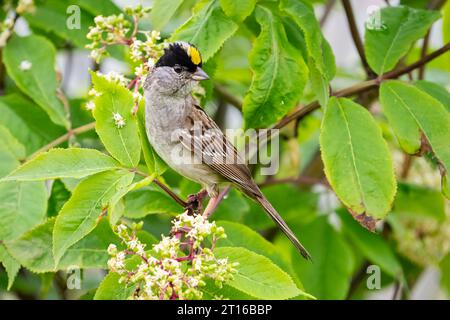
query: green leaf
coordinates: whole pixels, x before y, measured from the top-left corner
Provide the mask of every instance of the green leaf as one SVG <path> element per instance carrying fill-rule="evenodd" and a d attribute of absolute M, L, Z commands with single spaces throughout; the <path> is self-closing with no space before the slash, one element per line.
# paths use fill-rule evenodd
<path fill-rule="evenodd" d="M 0 239 L 4 241 L 13 239 L 18 237 L 25 232 L 29 230 L 43 221 L 46 215 L 47 207 L 47 193 L 44 182 L 21 182 L 10 181 L 6 182 L 0 182 Z"/>
<path fill-rule="evenodd" d="M 5 148 L 0 147 L 0 178 L 6 175 L 16 168 L 20 164 L 18 160 L 14 154 Z"/>
<path fill-rule="evenodd" d="M 383 219 L 390 210 L 396 191 L 396 183 L 391 156 L 380 129 L 371 115 L 365 108 L 347 99 L 342 98 L 338 99 L 333 97 L 330 100 L 323 119 L 320 138 L 321 152 L 327 178 L 339 198 L 358 220 L 368 221 L 363 217 L 368 217 L 376 219 Z M 370 228 L 375 226 L 370 222 L 365 226 Z"/>
<path fill-rule="evenodd" d="M 313 7 L 308 3 L 304 1 L 290 0 L 282 0 L 280 6 L 281 10 L 287 13 L 292 20 L 294 20 L 297 25 L 301 30 L 304 36 L 308 58 L 307 57 L 311 81 L 312 90 L 315 94 L 321 106 L 326 107 L 330 93 L 329 82 L 334 76 L 336 67 L 334 61 L 334 56 L 330 46 L 323 36 L 320 28 L 320 24 L 317 20 L 315 16 Z"/>
<path fill-rule="evenodd" d="M 316 219 L 315 221 L 300 229 L 302 236 L 302 243 L 307 247 L 313 258 L 313 263 L 300 258 L 296 249 L 292 247 L 291 254 L 293 261 L 293 265 L 305 288 L 309 293 L 320 299 L 345 299 L 350 285 L 354 262 L 351 250 L 338 233 L 328 224 L 326 215 Z"/>
<path fill-rule="evenodd" d="M 8 275 L 8 283 L 7 290 L 10 290 L 14 282 L 15 278 L 18 273 L 20 269 L 20 263 L 15 260 L 8 252 L 3 244 L 0 244 L 0 263 L 2 264 L 6 271 Z"/>
<path fill-rule="evenodd" d="M 55 218 L 51 218 L 23 235 L 19 238 L 11 241 L 6 242 L 6 246 L 11 255 L 25 267 L 31 271 L 36 273 L 53 272 L 66 269 L 75 266 L 86 269 L 91 268 L 106 268 L 109 257 L 107 251 L 107 247 L 112 243 L 118 243 L 121 241 L 112 231 L 106 219 L 102 219 L 94 230 L 89 235 L 67 250 L 56 269 L 52 251 L 52 235 L 55 222 Z"/>
<path fill-rule="evenodd" d="M 135 290 L 135 285 L 128 285 L 125 281 L 121 283 L 119 282 L 121 275 L 114 273 L 109 273 L 103 280 L 100 285 L 95 294 L 94 300 L 127 300 Z"/>
<path fill-rule="evenodd" d="M 312 90 L 315 94 L 320 105 L 324 108 L 327 106 L 329 99 L 330 93 L 330 89 L 329 84 L 324 76 L 320 72 L 312 60 L 309 60 L 309 67 L 311 84 Z"/>
<path fill-rule="evenodd" d="M 225 198 L 221 202 L 220 204 L 214 212 L 214 216 L 215 220 L 227 220 L 237 222 L 242 222 L 243 218 L 249 211 L 250 207 L 247 200 L 244 195 L 235 189 L 231 189 Z M 197 188 L 193 193 L 197 192 L 198 190 Z"/>
<path fill-rule="evenodd" d="M 238 27 L 238 26 L 233 20 L 226 16 L 220 7 L 219 0 L 202 0 L 194 7 L 192 17 L 176 30 L 171 39 L 173 41 L 179 40 L 189 42 L 197 46 L 201 53 L 204 62 L 211 58 L 222 46 L 225 41 L 234 34 Z"/>
<path fill-rule="evenodd" d="M 290 265 L 279 253 L 277 248 L 272 243 L 268 241 L 255 231 L 246 226 L 245 225 L 228 221 L 218 221 L 216 225 L 223 227 L 228 238 L 217 241 L 217 247 L 242 247 L 261 255 L 264 255 L 281 268 L 286 271 L 290 271 Z"/>
<path fill-rule="evenodd" d="M 442 287 L 446 290 L 449 295 L 450 293 L 450 253 L 448 253 L 441 261 L 439 264 L 440 269 L 441 273 L 441 283 Z"/>
<path fill-rule="evenodd" d="M 184 0 L 156 0 L 151 4 L 153 4 L 152 9 L 150 15 L 150 20 L 154 30 L 161 30 L 175 13 L 180 6 Z"/>
<path fill-rule="evenodd" d="M 27 155 L 29 155 L 44 145 L 52 141 L 65 133 L 63 128 L 54 124 L 50 119 L 45 111 L 29 100 L 17 94 L 12 94 L 0 97 L 0 112 L 2 116 L 0 118 L 0 124 L 8 128 L 12 135 L 25 146 Z"/>
<path fill-rule="evenodd" d="M 57 148 L 40 154 L 31 160 L 21 166 L 2 180 L 31 181 L 61 178 L 82 178 L 97 173 L 113 169 L 118 167 L 118 163 L 110 157 L 94 149 L 78 148 L 73 148 L 65 149 Z"/>
<path fill-rule="evenodd" d="M 96 226 L 102 214 L 102 211 L 108 206 L 108 202 L 114 194 L 131 183 L 135 174 L 124 171 L 107 171 L 89 177 L 79 183 L 73 192 L 71 198 L 64 205 L 56 219 L 53 235 L 53 252 L 55 260 L 55 265 L 58 265 L 66 250 L 90 233 Z"/>
<path fill-rule="evenodd" d="M 386 241 L 381 235 L 370 232 L 360 227 L 358 223 L 349 216 L 347 212 L 340 210 L 339 215 L 343 224 L 344 233 L 348 236 L 352 244 L 358 248 L 364 255 L 368 259 L 374 264 L 378 265 L 388 274 L 395 278 L 396 278 L 402 275 L 402 268 L 398 259 L 391 248 Z"/>
<path fill-rule="evenodd" d="M 215 249 L 215 255 L 219 258 L 227 258 L 231 262 L 238 262 L 239 266 L 237 267 L 238 273 L 234 275 L 234 279 L 226 283 L 228 285 L 245 293 L 260 299 L 276 299 L 278 300 L 291 298 L 303 293 L 295 285 L 292 279 L 269 259 L 261 255 L 255 253 L 244 248 L 238 247 L 221 247 Z"/>
<path fill-rule="evenodd" d="M 320 74 L 326 74 L 326 67 L 323 58 L 322 41 L 323 37 L 321 32 L 320 25 L 315 16 L 313 7 L 307 2 L 299 0 L 282 0 L 279 7 L 292 18 L 301 29 L 304 35 L 308 56 L 313 59 L 314 63 Z"/>
<path fill-rule="evenodd" d="M 136 116 L 132 116 L 132 109 L 134 105 L 134 101 L 131 92 L 119 84 L 110 82 L 94 73 L 91 73 L 94 87 L 101 95 L 95 98 L 95 108 L 93 114 L 96 120 L 96 130 L 101 140 L 109 153 L 124 165 L 130 167 L 135 167 L 139 164 L 141 147 L 138 132 L 138 126 Z M 118 128 L 113 117 L 116 113 L 120 114 L 125 122 L 125 127 Z"/>
<path fill-rule="evenodd" d="M 68 11 L 68 6 L 75 4 L 73 0 L 47 0 L 37 6 L 33 13 L 26 13 L 24 16 L 28 23 L 34 28 L 34 27 L 44 31 L 47 33 L 54 33 L 59 37 L 74 44 L 78 47 L 84 49 L 84 46 L 89 43 L 86 36 L 89 30 L 89 26 L 94 24 L 94 17 L 78 6 L 79 14 L 78 17 L 80 22 L 78 26 L 69 28 L 72 16 L 77 15 L 78 11 Z"/>
<path fill-rule="evenodd" d="M 70 0 L 71 3 L 76 4 L 83 8 L 84 9 L 88 12 L 95 16 L 99 15 L 110 16 L 108 15 L 119 14 L 123 12 L 116 6 L 116 5 L 113 1 L 109 0 L 98 0 L 94 2 L 91 0 Z"/>
<path fill-rule="evenodd" d="M 450 41 L 450 3 L 448 2 L 447 2 L 444 7 L 443 10 L 443 20 L 442 24 L 443 36 L 443 43 L 449 43 Z"/>
<path fill-rule="evenodd" d="M 289 43 L 283 26 L 279 17 L 275 16 L 269 8 L 264 6 L 258 5 L 255 12 L 257 21 L 261 26 L 261 32 L 256 40 L 250 53 L 250 64 L 254 74 L 251 86 L 247 94 L 244 99 L 243 106 L 245 125 L 248 128 L 259 128 L 267 126 L 278 120 L 294 107 L 300 98 L 307 79 L 308 70 L 300 52 Z"/>
<path fill-rule="evenodd" d="M 36 273 L 47 272 L 53 272 L 56 270 L 52 252 L 52 233 L 55 220 L 56 219 L 52 218 L 34 228 L 17 239 L 6 243 L 6 247 L 13 257 L 19 261 L 22 265 L 31 271 Z"/>
<path fill-rule="evenodd" d="M 120 190 L 111 198 L 109 206 L 109 218 L 111 225 L 115 225 L 123 215 L 125 210 L 124 198 L 130 191 L 142 188 L 152 183 L 155 178 L 155 174 L 144 178 L 129 185 L 129 186 L 125 187 Z"/>
<path fill-rule="evenodd" d="M 439 191 L 417 185 L 406 184 L 402 183 L 398 187 L 397 195 L 392 210 L 396 215 L 403 216 L 407 218 L 432 218 L 439 222 L 443 222 L 446 218 L 445 207 L 445 199 Z"/>
<path fill-rule="evenodd" d="M 450 114 L 440 102 L 426 93 L 409 84 L 403 83 L 399 81 L 389 81 L 382 84 L 380 90 L 380 99 L 383 110 L 399 141 L 402 148 L 407 152 L 411 154 L 415 154 L 420 150 L 422 145 L 421 137 L 422 133 L 442 166 L 442 191 L 447 198 L 450 198 L 450 182 L 447 177 L 447 173 L 450 169 L 450 149 L 449 145 L 450 137 Z"/>
<path fill-rule="evenodd" d="M 22 159 L 24 158 L 26 154 L 25 147 L 12 135 L 10 130 L 4 126 L 0 125 L 0 141 L 3 141 L 0 145 L 0 150 L 2 150 L 6 151 L 10 153 L 17 159 Z"/>
<path fill-rule="evenodd" d="M 324 38 L 321 31 L 320 25 L 315 16 L 313 7 L 308 3 L 304 1 L 292 0 L 282 0 L 280 6 L 281 10 L 288 14 L 300 28 L 304 36 L 308 57 L 308 63 L 311 79 L 312 89 L 323 108 L 327 106 L 329 95 L 329 81 L 334 77 L 335 69 L 334 56 L 328 43 Z"/>
<path fill-rule="evenodd" d="M 43 109 L 47 112 L 53 122 L 60 125 L 68 126 L 68 122 L 62 102 L 57 98 L 56 93 L 58 86 L 54 67 L 56 51 L 51 42 L 41 36 L 31 35 L 26 37 L 13 36 L 8 42 L 4 50 L 3 58 L 8 74 L 16 83 L 19 88 L 39 105 Z M 29 70 L 22 70 L 21 65 L 28 62 L 31 64 Z"/>
<path fill-rule="evenodd" d="M 199 288 L 203 293 L 202 300 L 217 300 L 217 297 L 221 297 L 221 300 L 225 299 L 236 300 L 256 300 L 256 298 L 232 287 L 226 284 L 225 284 L 220 288 L 216 286 L 215 282 L 209 279 L 205 279 L 206 286 Z"/>
<path fill-rule="evenodd" d="M 66 187 L 64 183 L 59 179 L 53 181 L 51 188 L 51 195 L 48 201 L 48 205 L 47 216 L 51 217 L 56 216 L 61 209 L 65 202 L 69 200 L 71 193 Z"/>
<path fill-rule="evenodd" d="M 237 21 L 242 21 L 252 13 L 255 7 L 257 0 L 220 0 L 220 4 L 222 8 L 226 15 Z"/>
<path fill-rule="evenodd" d="M 370 30 L 366 28 L 365 35 L 365 51 L 368 63 L 373 71 L 379 75 L 391 70 L 395 67 L 401 57 L 407 53 L 414 41 L 423 37 L 433 22 L 437 20 L 440 16 L 439 12 L 427 10 L 414 9 L 409 7 L 395 6 L 390 6 L 381 9 L 381 22 L 383 25 L 383 30 Z"/>
<path fill-rule="evenodd" d="M 159 213 L 163 214 L 176 215 L 182 212 L 182 208 L 172 198 L 162 191 L 153 186 L 149 186 L 131 192 L 125 196 L 125 216 L 129 218 L 138 219 L 142 218 L 150 214 L 155 214 Z"/>
<path fill-rule="evenodd" d="M 155 173 L 159 176 L 163 174 L 166 170 L 167 166 L 165 163 L 154 150 L 147 137 L 146 129 L 145 124 L 145 107 L 139 107 L 138 116 L 138 123 L 139 133 L 144 159 L 150 174 Z"/>
<path fill-rule="evenodd" d="M 444 107 L 450 112 L 450 94 L 447 90 L 447 89 L 435 83 L 428 81 L 422 80 L 420 80 L 415 82 L 415 86 L 433 97 L 441 102 Z"/>

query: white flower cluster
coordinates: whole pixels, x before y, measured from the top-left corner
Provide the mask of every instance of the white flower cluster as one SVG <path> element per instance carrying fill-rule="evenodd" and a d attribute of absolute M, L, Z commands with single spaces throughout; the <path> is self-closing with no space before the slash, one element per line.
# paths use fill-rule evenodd
<path fill-rule="evenodd" d="M 86 45 L 86 48 L 91 50 L 91 57 L 98 62 L 107 55 L 106 51 L 107 45 L 118 44 L 127 44 L 127 35 L 130 30 L 130 23 L 123 14 L 113 15 L 106 17 L 100 15 L 94 18 L 95 26 L 90 28 L 86 38 L 92 41 L 90 44 Z"/>
<path fill-rule="evenodd" d="M 162 240 L 149 251 L 145 251 L 145 247 L 136 236 L 136 231 L 141 228 L 142 224 L 132 226 L 131 231 L 125 225 L 119 225 L 115 230 L 127 248 L 123 251 L 118 251 L 116 245 L 111 244 L 108 249 L 108 253 L 112 256 L 108 263 L 110 271 L 122 275 L 121 281 L 135 286 L 135 290 L 130 299 L 148 300 L 177 299 L 201 299 L 203 294 L 200 288 L 206 285 L 205 279 L 211 279 L 219 288 L 225 282 L 231 280 L 236 270 L 237 263 L 229 263 L 227 259 L 217 259 L 213 252 L 217 240 L 226 237 L 223 228 L 217 227 L 215 223 L 207 221 L 200 215 L 193 217 L 186 211 L 173 221 L 172 235 L 170 237 L 162 236 Z M 127 268 L 127 257 L 131 255 L 140 257 L 140 262 L 133 268 Z M 210 241 L 208 246 L 206 238 Z"/>
<path fill-rule="evenodd" d="M 107 55 L 106 48 L 111 45 L 118 44 L 126 45 L 130 47 L 130 58 L 136 62 L 140 62 L 146 64 L 148 60 L 151 68 L 155 58 L 161 54 L 162 50 L 162 44 L 156 43 L 161 39 L 159 32 L 155 31 L 142 32 L 145 36 L 147 40 L 143 41 L 137 39 L 139 19 L 149 12 L 151 8 L 144 8 L 140 5 L 134 7 L 128 7 L 124 8 L 125 14 L 131 16 L 133 20 L 133 24 L 128 21 L 123 14 L 107 16 L 97 16 L 94 20 L 95 26 L 90 28 L 87 38 L 92 42 L 85 47 L 91 50 L 91 57 L 98 62 Z"/>
<path fill-rule="evenodd" d="M 93 111 L 95 108 L 95 104 L 94 100 L 96 97 L 102 95 L 93 88 L 91 88 L 88 93 L 88 95 L 89 99 L 85 105 L 85 108 L 90 111 Z"/>
<path fill-rule="evenodd" d="M 450 217 L 447 215 L 444 221 L 439 221 L 431 217 L 409 217 L 400 215 L 396 217 L 396 224 L 397 228 L 394 228 L 394 239 L 396 240 L 398 250 L 401 254 L 417 264 L 423 266 L 430 266 L 437 265 L 450 251 Z"/>
<path fill-rule="evenodd" d="M 146 39 L 145 41 L 135 39 L 130 46 L 130 56 L 132 60 L 136 62 L 143 61 L 148 61 L 150 67 L 153 66 L 155 60 L 154 59 L 159 56 L 163 48 L 163 44 L 158 44 L 158 42 L 161 38 L 160 36 L 160 32 L 156 31 L 145 31 L 147 32 L 140 32 L 145 35 Z"/>
<path fill-rule="evenodd" d="M 124 8 L 124 11 L 127 15 L 132 16 L 139 18 L 143 17 L 143 16 L 151 11 L 151 8 L 149 7 L 143 7 L 143 6 L 139 4 L 134 7 L 128 6 Z"/>
<path fill-rule="evenodd" d="M 85 47 L 91 50 L 91 57 L 98 62 L 107 55 L 107 47 L 114 44 L 124 45 L 129 48 L 129 55 L 134 69 L 135 79 L 131 82 L 122 75 L 115 74 L 115 77 L 111 74 L 106 76 L 111 81 L 116 81 L 132 91 L 134 100 L 134 105 L 131 113 L 136 114 L 140 103 L 143 97 L 139 91 L 142 84 L 150 70 L 154 65 L 156 60 L 163 54 L 164 44 L 160 42 L 161 38 L 159 32 L 155 31 L 139 31 L 138 27 L 139 19 L 149 12 L 150 8 L 144 8 L 140 5 L 137 6 L 124 8 L 125 14 L 132 17 L 133 23 L 126 19 L 123 14 L 108 16 L 109 17 L 97 16 L 94 20 L 95 26 L 90 28 L 87 38 L 92 42 Z M 88 101 L 85 108 L 92 111 L 95 107 L 94 101 Z M 143 37 L 138 37 L 139 34 L 143 34 Z"/>
<path fill-rule="evenodd" d="M 110 72 L 106 74 L 102 74 L 99 72 L 97 72 L 97 75 L 99 75 L 103 77 L 110 82 L 116 83 L 122 85 L 123 87 L 127 87 L 130 82 L 130 80 L 123 75 L 114 71 L 110 71 Z"/>

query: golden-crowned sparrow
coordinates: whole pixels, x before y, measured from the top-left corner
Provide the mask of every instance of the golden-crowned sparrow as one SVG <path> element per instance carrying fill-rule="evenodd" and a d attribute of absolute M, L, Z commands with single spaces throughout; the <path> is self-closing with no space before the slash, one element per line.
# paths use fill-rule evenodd
<path fill-rule="evenodd" d="M 231 183 L 252 199 L 258 202 L 286 235 L 305 258 L 310 258 L 309 254 L 277 212 L 264 196 L 254 181 L 248 168 L 235 148 L 221 131 L 217 125 L 197 104 L 192 95 L 193 89 L 198 81 L 209 79 L 208 75 L 202 70 L 202 61 L 199 51 L 193 45 L 183 42 L 176 42 L 168 46 L 163 54 L 145 80 L 144 87 L 146 106 L 146 128 L 148 139 L 160 157 L 173 169 L 189 179 L 199 183 L 205 188 L 211 198 L 210 203 L 217 199 L 218 193 L 218 185 L 226 182 Z"/>

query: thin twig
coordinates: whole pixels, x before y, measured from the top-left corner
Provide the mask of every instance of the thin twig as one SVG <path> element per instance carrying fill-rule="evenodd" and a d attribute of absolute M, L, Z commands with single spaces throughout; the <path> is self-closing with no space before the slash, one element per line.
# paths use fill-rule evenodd
<path fill-rule="evenodd" d="M 154 183 L 164 191 L 181 206 L 184 208 L 186 208 L 188 204 L 183 200 L 175 193 L 168 187 L 163 183 L 156 178 L 154 179 L 153 180 L 153 184 Z M 139 170 L 133 170 L 135 169 L 131 170 L 130 171 L 134 172 L 139 175 L 144 177 L 148 177 L 149 175 Z"/>
<path fill-rule="evenodd" d="M 367 273 L 367 269 L 370 264 L 369 261 L 365 260 L 361 265 L 359 270 L 357 271 L 352 280 L 347 294 L 347 300 L 351 298 L 357 290 L 359 287 L 361 283 L 366 277 Z"/>
<path fill-rule="evenodd" d="M 164 184 L 160 181 L 158 179 L 154 179 L 153 183 L 154 182 L 157 185 L 163 190 L 170 196 L 181 206 L 184 208 L 186 208 L 188 204 L 184 201 Z"/>
<path fill-rule="evenodd" d="M 445 45 L 437 50 L 431 53 L 420 59 L 416 62 L 404 68 L 398 70 L 394 70 L 390 72 L 388 72 L 381 76 L 381 79 L 384 80 L 388 79 L 397 78 L 400 76 L 408 73 L 415 69 L 416 69 L 425 64 L 438 57 L 446 52 L 450 50 L 450 42 Z"/>
<path fill-rule="evenodd" d="M 347 18 L 352 38 L 355 45 L 363 66 L 366 72 L 368 78 L 373 78 L 375 75 L 368 64 L 365 55 L 363 42 L 362 41 L 357 27 L 353 11 L 350 0 L 342 0 L 342 2 Z"/>
<path fill-rule="evenodd" d="M 428 49 L 429 39 L 430 39 L 431 27 L 430 28 L 425 36 L 423 40 L 423 44 L 421 49 L 421 53 L 420 57 L 423 58 L 425 57 Z M 418 79 L 424 79 L 425 72 L 425 68 L 426 64 L 424 64 L 418 68 Z"/>
<path fill-rule="evenodd" d="M 401 293 L 402 289 L 402 282 L 400 280 L 396 280 L 394 286 L 394 290 L 393 295 L 391 300 L 399 300 L 400 297 L 401 300 L 402 293 L 399 297 L 399 291 Z"/>
<path fill-rule="evenodd" d="M 325 24 L 328 18 L 330 13 L 336 2 L 336 0 L 329 0 L 325 6 L 324 11 L 320 19 L 320 25 L 322 28 Z"/>
<path fill-rule="evenodd" d="M 68 140 L 71 136 L 80 134 L 91 130 L 95 128 L 95 122 L 91 122 L 91 123 L 86 124 L 75 129 L 71 130 L 65 134 L 57 138 L 48 144 L 44 146 L 32 154 L 31 156 L 27 157 L 26 161 L 27 161 L 33 158 L 40 153 L 47 151 L 52 148 L 57 146 L 62 143 Z"/>
<path fill-rule="evenodd" d="M 405 179 L 408 177 L 411 167 L 413 159 L 412 156 L 406 153 L 404 153 L 404 160 L 403 162 L 401 171 L 400 176 L 401 179 Z"/>

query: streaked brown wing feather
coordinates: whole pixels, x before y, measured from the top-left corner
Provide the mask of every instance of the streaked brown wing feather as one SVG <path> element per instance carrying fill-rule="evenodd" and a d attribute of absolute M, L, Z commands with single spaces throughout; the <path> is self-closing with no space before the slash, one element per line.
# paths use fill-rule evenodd
<path fill-rule="evenodd" d="M 253 197 L 261 195 L 259 189 L 252 179 L 250 171 L 233 145 L 223 133 L 214 121 L 200 107 L 195 105 L 190 114 L 188 115 L 186 124 L 187 130 L 183 131 L 183 136 L 180 140 L 183 146 L 197 155 L 202 155 L 202 162 L 207 165 L 224 178 L 236 184 L 248 195 Z"/>

